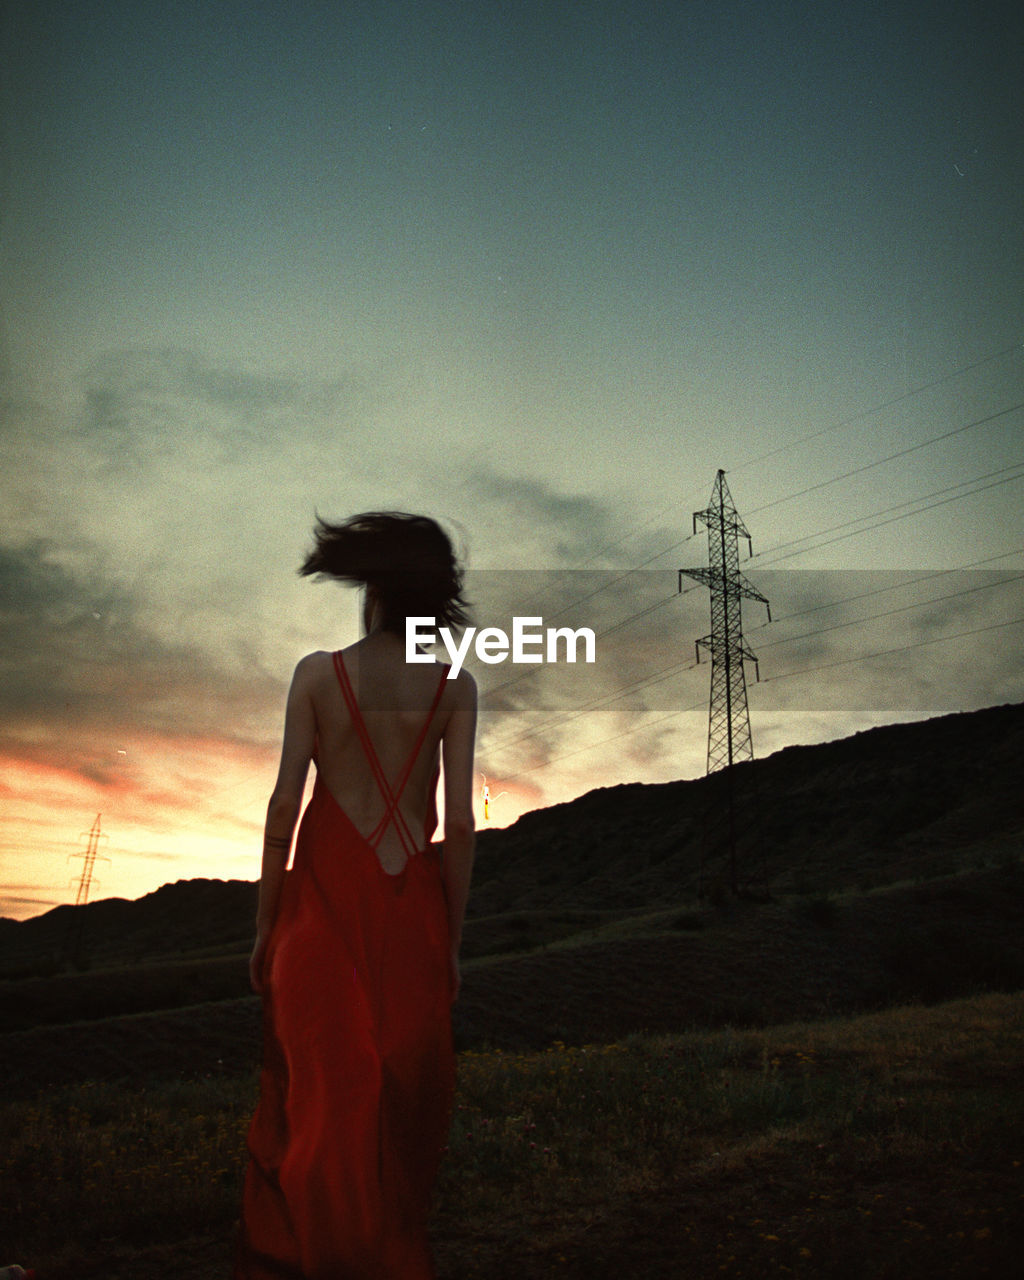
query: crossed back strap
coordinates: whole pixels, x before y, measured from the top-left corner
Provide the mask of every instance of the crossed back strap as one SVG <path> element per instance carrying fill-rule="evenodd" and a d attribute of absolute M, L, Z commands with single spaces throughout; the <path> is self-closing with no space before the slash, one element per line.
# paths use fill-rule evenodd
<path fill-rule="evenodd" d="M 415 853 L 418 846 L 405 818 L 398 806 L 442 694 L 447 676 L 447 667 L 443 668 L 436 692 L 427 715 L 407 760 L 399 775 L 396 787 L 392 790 L 373 744 L 359 708 L 340 650 L 333 654 L 334 664 L 344 698 L 363 748 L 385 803 L 385 810 L 379 822 L 365 839 L 376 851 L 388 826 L 393 822 L 407 857 Z"/>

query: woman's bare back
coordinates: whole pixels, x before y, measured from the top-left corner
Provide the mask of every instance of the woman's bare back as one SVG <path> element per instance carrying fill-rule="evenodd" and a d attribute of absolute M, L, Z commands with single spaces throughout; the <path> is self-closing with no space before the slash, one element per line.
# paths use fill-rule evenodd
<path fill-rule="evenodd" d="M 342 651 L 342 658 L 362 720 L 391 790 L 395 790 L 432 709 L 444 668 L 436 664 L 407 663 L 403 641 L 392 634 L 377 632 Z M 369 837 L 389 808 L 344 697 L 332 653 L 318 652 L 304 660 L 317 725 L 316 764 L 321 781 L 358 832 Z M 418 844 L 433 805 L 440 744 L 451 711 L 452 691 L 442 689 L 439 705 L 427 725 L 425 738 L 414 760 L 398 808 Z M 399 874 L 406 862 L 406 849 L 396 821 L 387 822 L 375 851 L 385 872 Z"/>

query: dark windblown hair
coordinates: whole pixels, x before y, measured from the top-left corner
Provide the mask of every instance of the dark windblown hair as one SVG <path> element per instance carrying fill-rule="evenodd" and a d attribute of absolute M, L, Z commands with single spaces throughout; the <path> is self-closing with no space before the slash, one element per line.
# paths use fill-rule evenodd
<path fill-rule="evenodd" d="M 391 511 L 358 514 L 336 525 L 317 516 L 314 549 L 307 555 L 298 573 L 307 576 L 326 576 L 350 584 L 376 588 L 384 610 L 383 628 L 403 635 L 407 616 L 426 616 L 434 618 L 438 627 L 462 628 L 468 619 L 468 606 L 463 596 L 463 573 L 446 532 L 430 517 Z"/>

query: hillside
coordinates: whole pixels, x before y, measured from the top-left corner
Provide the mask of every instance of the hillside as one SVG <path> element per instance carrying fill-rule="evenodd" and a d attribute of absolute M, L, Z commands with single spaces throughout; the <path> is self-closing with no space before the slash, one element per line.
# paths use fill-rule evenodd
<path fill-rule="evenodd" d="M 928 1003 L 982 991 L 1024 989 L 1024 866 L 1014 864 L 841 897 L 738 904 L 724 910 L 675 909 L 621 921 L 522 953 L 483 957 L 465 964 L 463 993 L 455 1009 L 456 1042 L 462 1048 L 533 1049 L 559 1041 L 571 1044 L 611 1042 L 638 1031 L 671 1032 L 726 1026 L 761 1026 L 922 1001 Z M 5 1090 L 13 1093 L 77 1081 L 87 1062 L 89 1078 L 245 1073 L 259 1060 L 260 1002 L 248 992 L 245 956 L 82 972 L 1 984 L 0 1057 Z"/>
<path fill-rule="evenodd" d="M 138 964 L 144 960 L 175 958 L 186 953 L 193 957 L 242 952 L 251 945 L 258 889 L 254 882 L 197 879 L 167 884 L 137 900 L 103 899 L 80 907 L 65 905 L 23 922 L 0 919 L 0 976 L 26 976 L 58 970 L 74 952 L 92 967 L 114 964 Z"/>
<path fill-rule="evenodd" d="M 773 894 L 834 892 L 944 874 L 980 858 L 1019 851 L 1024 833 L 1024 793 L 1020 785 L 1020 762 L 1024 755 L 1024 705 L 1016 704 L 869 730 L 832 743 L 792 747 L 736 769 L 742 870 Z M 561 906 L 632 912 L 696 897 L 703 856 L 706 880 L 722 870 L 721 774 L 707 778 L 654 785 L 636 783 L 595 790 L 569 803 L 526 814 L 505 831 L 484 831 L 479 838 L 472 904 L 474 916 Z"/>

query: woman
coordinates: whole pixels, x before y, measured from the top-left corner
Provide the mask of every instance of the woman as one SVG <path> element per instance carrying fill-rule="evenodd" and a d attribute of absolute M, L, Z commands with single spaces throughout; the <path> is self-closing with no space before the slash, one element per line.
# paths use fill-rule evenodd
<path fill-rule="evenodd" d="M 365 586 L 364 638 L 342 651 L 313 653 L 299 661 L 289 692 L 279 775 L 268 807 L 251 978 L 264 1000 L 265 1045 L 260 1098 L 251 1129 L 235 1280 L 418 1280 L 433 1275 L 426 1232 L 430 1194 L 447 1133 L 455 1079 L 449 1007 L 460 989 L 458 954 L 474 851 L 472 796 L 476 687 L 468 672 L 449 680 L 446 665 L 405 662 L 405 616 L 430 616 L 442 627 L 466 622 L 461 573 L 446 534 L 428 517 L 372 512 L 335 525 L 318 520 L 315 545 L 300 572 Z M 285 871 L 310 760 L 316 763 L 316 783 L 299 828 L 293 866 Z M 435 799 L 440 754 L 444 767 L 444 853 L 429 843 L 437 822 Z"/>

